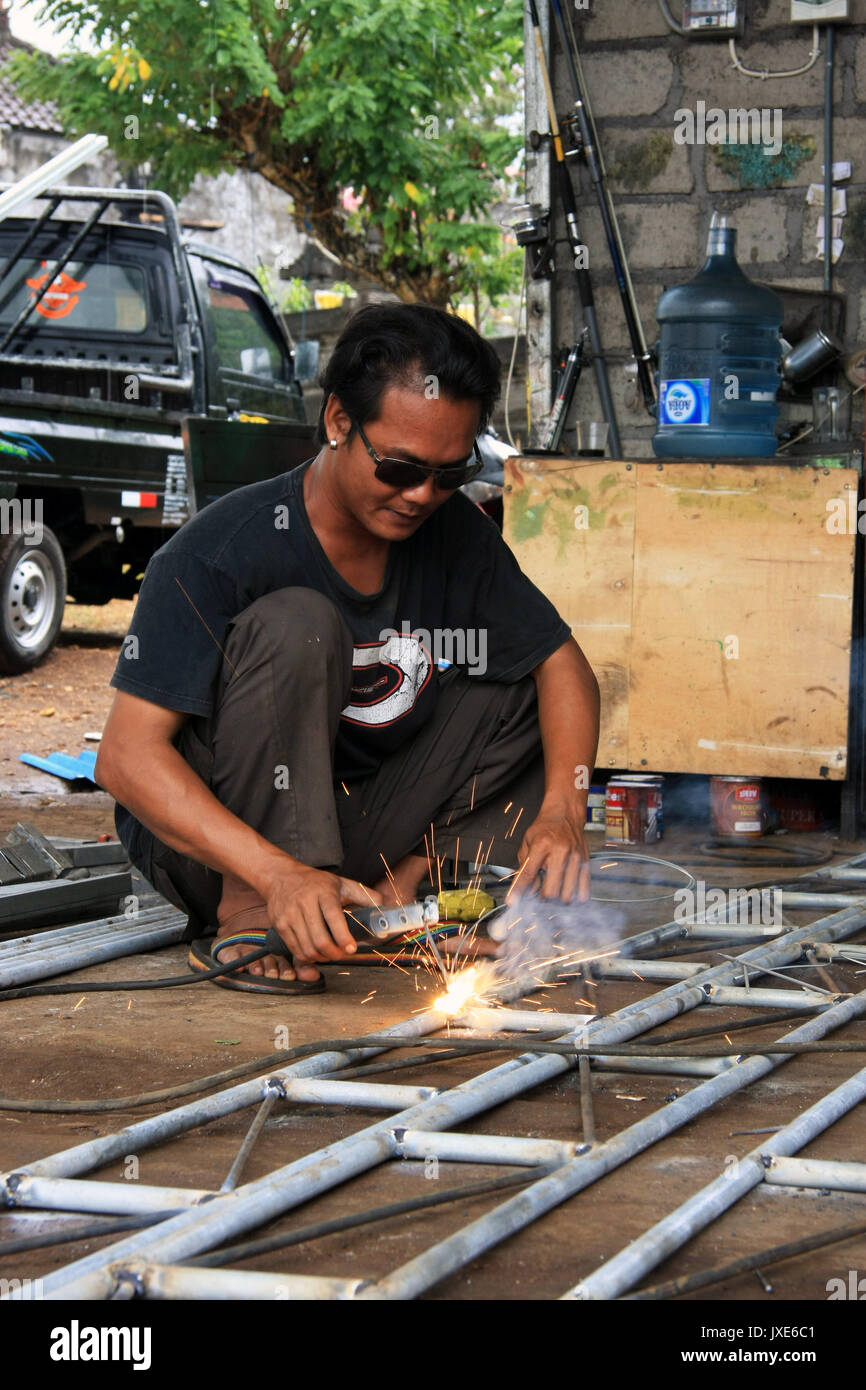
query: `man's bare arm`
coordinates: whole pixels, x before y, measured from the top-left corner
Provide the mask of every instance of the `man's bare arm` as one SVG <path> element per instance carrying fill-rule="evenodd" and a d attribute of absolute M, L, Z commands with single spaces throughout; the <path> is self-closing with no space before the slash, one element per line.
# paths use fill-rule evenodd
<path fill-rule="evenodd" d="M 105 727 L 95 770 L 96 780 L 163 843 L 225 875 L 229 874 L 254 888 L 271 909 L 271 919 L 300 961 L 322 955 L 334 957 L 355 947 L 345 922 L 340 899 L 361 903 L 372 901 L 369 889 L 301 863 L 266 839 L 221 804 L 172 744 L 188 716 L 118 690 Z M 341 893 L 337 885 L 353 885 Z"/>
<path fill-rule="evenodd" d="M 537 818 L 527 830 L 519 853 L 521 868 L 515 887 L 518 892 L 534 883 L 540 869 L 546 870 L 542 892 L 545 897 L 571 899 L 577 890 L 581 899 L 589 896 L 588 856 L 584 835 L 589 784 L 598 746 L 600 702 L 598 683 L 578 644 L 571 638 L 534 670 L 545 767 L 545 793 Z"/>

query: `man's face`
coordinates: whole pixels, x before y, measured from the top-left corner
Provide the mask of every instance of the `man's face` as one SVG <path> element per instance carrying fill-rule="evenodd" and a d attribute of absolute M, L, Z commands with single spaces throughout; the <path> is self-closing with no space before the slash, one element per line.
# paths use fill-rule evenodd
<path fill-rule="evenodd" d="M 382 393 L 379 416 L 364 424 L 364 432 L 377 455 L 439 466 L 464 462 L 473 454 L 473 445 L 480 423 L 480 407 L 476 401 L 425 397 L 423 390 L 394 385 Z M 331 477 L 341 503 L 368 532 L 388 541 L 406 540 L 453 493 L 435 487 L 432 476 L 415 486 L 397 489 L 382 482 L 375 475 L 375 466 L 357 429 L 348 445 L 342 441 Z M 326 418 L 329 439 L 336 434 L 343 441 L 349 429 L 349 418 L 333 397 Z"/>

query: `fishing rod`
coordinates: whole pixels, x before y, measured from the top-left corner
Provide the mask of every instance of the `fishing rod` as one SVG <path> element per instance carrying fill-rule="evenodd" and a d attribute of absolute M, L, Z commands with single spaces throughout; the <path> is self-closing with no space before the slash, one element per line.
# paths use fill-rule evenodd
<path fill-rule="evenodd" d="M 646 343 L 616 215 L 609 189 L 603 159 L 585 82 L 571 14 L 567 10 L 565 17 L 559 0 L 550 0 L 574 93 L 574 111 L 580 139 L 579 148 L 589 168 L 600 211 L 636 366 L 639 386 L 648 412 L 655 417 L 657 410 L 657 398 L 652 372 L 653 360 Z"/>
<path fill-rule="evenodd" d="M 568 238 L 571 248 L 585 327 L 593 355 L 593 365 L 604 418 L 608 423 L 611 454 L 613 458 L 621 458 L 621 444 L 607 372 L 607 366 L 602 346 L 590 277 L 586 265 L 586 248 L 580 239 L 577 217 L 577 208 L 569 171 L 567 167 L 551 86 L 536 0 L 528 0 L 533 31 L 547 103 L 552 143 L 555 157 L 559 194 L 564 213 Z"/>

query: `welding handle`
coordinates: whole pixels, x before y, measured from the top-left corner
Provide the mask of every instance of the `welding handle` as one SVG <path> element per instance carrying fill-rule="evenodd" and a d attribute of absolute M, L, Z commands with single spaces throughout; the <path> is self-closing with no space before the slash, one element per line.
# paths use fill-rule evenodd
<path fill-rule="evenodd" d="M 291 954 L 287 945 L 274 927 L 268 929 L 264 944 L 268 951 L 272 954 L 284 957 L 291 960 Z"/>

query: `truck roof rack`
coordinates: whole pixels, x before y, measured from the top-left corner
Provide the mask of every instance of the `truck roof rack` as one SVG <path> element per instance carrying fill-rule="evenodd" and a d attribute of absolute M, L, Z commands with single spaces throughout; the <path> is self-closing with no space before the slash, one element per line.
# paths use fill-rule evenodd
<path fill-rule="evenodd" d="M 0 341 L 0 362 L 47 367 L 59 367 L 76 371 L 98 370 L 136 371 L 131 363 L 114 364 L 90 359 L 30 357 L 6 352 L 6 348 L 45 295 L 56 277 L 70 261 L 81 243 L 100 221 L 109 207 L 115 204 L 156 204 L 164 218 L 163 230 L 167 237 L 174 267 L 180 300 L 180 312 L 177 328 L 179 365 L 167 367 L 165 372 L 136 372 L 141 385 L 151 389 L 182 393 L 190 391 L 194 386 L 192 333 L 196 324 L 192 287 L 185 259 L 176 205 L 170 196 L 160 191 L 59 185 L 34 195 L 34 200 L 45 200 L 47 206 L 21 240 L 0 272 L 0 285 L 45 225 L 51 220 L 61 202 L 96 203 L 89 217 L 81 220 L 81 227 L 57 264 L 54 277 L 46 282 L 25 307 Z M 0 194 L 15 185 L 0 183 Z"/>

